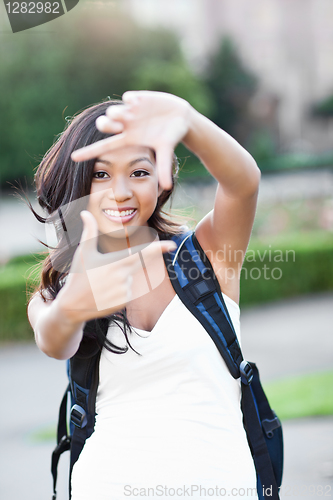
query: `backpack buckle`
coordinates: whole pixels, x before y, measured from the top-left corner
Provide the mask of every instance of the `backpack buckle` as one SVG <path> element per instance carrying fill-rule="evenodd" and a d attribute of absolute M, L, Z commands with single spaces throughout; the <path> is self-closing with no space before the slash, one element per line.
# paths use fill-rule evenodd
<path fill-rule="evenodd" d="M 85 410 L 80 406 L 76 404 L 71 408 L 70 418 L 71 422 L 77 427 L 80 428 L 84 428 L 87 424 L 87 416 Z"/>
<path fill-rule="evenodd" d="M 281 423 L 278 417 L 277 417 L 274 412 L 275 418 L 271 419 L 265 419 L 261 422 L 263 430 L 268 438 L 272 438 L 274 436 L 274 432 L 273 431 L 278 428 L 281 427 Z"/>
<path fill-rule="evenodd" d="M 250 363 L 245 360 L 243 360 L 240 364 L 239 368 L 240 372 L 241 378 L 242 383 L 246 385 L 250 385 L 252 381 L 253 377 L 253 371 L 251 366 Z"/>

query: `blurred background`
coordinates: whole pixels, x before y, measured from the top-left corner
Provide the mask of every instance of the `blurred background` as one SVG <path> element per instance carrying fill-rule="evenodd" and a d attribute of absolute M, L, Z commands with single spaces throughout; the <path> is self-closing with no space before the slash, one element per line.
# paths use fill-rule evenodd
<path fill-rule="evenodd" d="M 15 498 L 26 492 L 27 483 L 16 481 L 15 460 L 25 469 L 35 487 L 28 498 L 39 500 L 47 494 L 51 486 L 47 470 L 50 450 L 53 444 L 57 405 L 66 383 L 63 364 L 47 358 L 36 350 L 26 316 L 26 287 L 31 290 L 36 280 L 42 247 L 37 238 L 45 240 L 44 230 L 17 195 L 17 187 L 22 186 L 35 207 L 33 176 L 40 160 L 66 125 L 66 120 L 82 108 L 106 98 L 120 98 L 125 90 L 146 89 L 170 92 L 182 97 L 238 140 L 254 156 L 263 174 L 254 229 L 242 275 L 241 296 L 243 342 L 245 355 L 256 361 L 262 371 L 262 377 L 273 406 L 286 423 L 286 486 L 292 485 L 295 495 L 304 499 L 320 495 L 320 487 L 333 487 L 333 369 L 333 14 L 333 2 L 329 0 L 132 0 L 97 1 L 81 0 L 75 8 L 52 22 L 15 34 L 11 32 L 4 5 L 0 5 L 0 312 L 0 387 L 3 401 L 9 401 L 1 409 L 0 498 Z M 177 150 L 181 165 L 178 187 L 171 208 L 193 225 L 211 209 L 216 184 L 196 158 L 180 145 Z M 299 488 L 312 484 L 316 490 Z"/>

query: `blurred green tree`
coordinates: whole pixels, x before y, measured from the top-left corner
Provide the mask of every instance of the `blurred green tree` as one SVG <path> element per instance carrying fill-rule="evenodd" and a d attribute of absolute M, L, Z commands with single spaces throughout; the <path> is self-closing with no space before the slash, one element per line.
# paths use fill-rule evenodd
<path fill-rule="evenodd" d="M 204 79 L 213 100 L 213 107 L 211 115 L 211 119 L 219 126 L 225 130 L 241 142 L 244 143 L 251 127 L 248 109 L 248 105 L 250 98 L 254 95 L 257 85 L 257 79 L 249 70 L 245 68 L 237 52 L 236 46 L 230 38 L 227 37 L 222 40 L 215 53 L 212 54 L 207 64 L 206 73 Z"/>
<path fill-rule="evenodd" d="M 332 94 L 319 102 L 312 107 L 312 114 L 317 117 L 319 117 L 328 118 L 333 116 L 333 94 Z"/>
<path fill-rule="evenodd" d="M 0 54 L 0 85 L 1 89 L 0 100 L 0 137 L 1 185 L 8 188 L 8 183 L 26 177 L 30 183 L 34 170 L 42 156 L 52 144 L 56 135 L 62 131 L 66 122 L 66 117 L 91 104 L 107 97 L 120 98 L 125 90 L 146 89 L 167 91 L 185 98 L 199 110 L 208 114 L 210 110 L 204 84 L 191 71 L 181 52 L 177 36 L 161 29 L 157 31 L 141 29 L 134 22 L 123 16 L 102 16 L 97 12 L 93 15 L 83 12 L 68 23 L 59 23 L 57 32 L 35 32 L 33 36 L 24 33 L 3 41 Z"/>

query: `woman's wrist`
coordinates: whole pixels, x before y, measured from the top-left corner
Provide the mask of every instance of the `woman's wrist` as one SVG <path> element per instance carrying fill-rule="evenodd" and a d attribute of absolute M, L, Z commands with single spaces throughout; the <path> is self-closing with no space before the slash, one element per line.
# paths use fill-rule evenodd
<path fill-rule="evenodd" d="M 194 108 L 188 103 L 188 109 L 186 118 L 187 122 L 187 132 L 183 138 L 182 142 L 189 150 L 193 152 L 199 157 L 201 152 L 204 148 L 203 136 L 207 129 L 207 125 L 209 127 L 219 128 L 216 125 Z"/>
<path fill-rule="evenodd" d="M 82 338 L 84 323 L 74 320 L 68 310 L 64 310 L 56 299 L 40 314 L 38 320 L 34 327 L 35 338 L 38 346 L 41 350 L 49 356 L 58 359 L 69 359 L 77 350 Z"/>
<path fill-rule="evenodd" d="M 85 320 L 83 317 L 83 309 L 79 305 L 75 305 L 70 302 L 67 298 L 66 290 L 63 289 L 59 293 L 57 297 L 53 302 L 52 307 L 52 313 L 53 317 L 58 319 L 61 324 L 63 329 L 70 331 L 75 331 L 84 326 Z"/>
<path fill-rule="evenodd" d="M 189 102 L 185 101 L 187 106 L 184 113 L 184 118 L 186 122 L 187 130 L 186 134 L 185 135 L 182 140 L 183 144 L 190 149 L 191 138 L 196 128 L 196 124 L 200 114 Z"/>

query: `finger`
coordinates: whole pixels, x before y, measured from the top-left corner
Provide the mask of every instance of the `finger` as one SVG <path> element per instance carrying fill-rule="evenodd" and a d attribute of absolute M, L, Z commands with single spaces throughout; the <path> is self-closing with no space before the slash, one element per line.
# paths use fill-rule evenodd
<path fill-rule="evenodd" d="M 122 122 L 133 118 L 133 114 L 130 110 L 129 106 L 125 105 L 112 105 L 114 106 L 109 106 L 106 110 L 106 115 L 109 119 Z"/>
<path fill-rule="evenodd" d="M 93 252 L 97 252 L 98 234 L 98 227 L 97 222 L 94 216 L 89 212 L 89 211 L 85 210 L 80 213 L 81 218 L 83 222 L 83 230 L 80 241 L 80 245 L 82 245 L 82 251 L 83 255 L 89 253 Z"/>
<path fill-rule="evenodd" d="M 121 122 L 117 121 L 111 120 L 107 117 L 103 115 L 97 118 L 95 123 L 97 129 L 104 133 L 113 133 L 115 134 L 120 133 L 124 130 L 124 126 Z"/>
<path fill-rule="evenodd" d="M 99 156 L 115 149 L 120 148 L 126 146 L 125 134 L 122 133 L 102 140 L 85 147 L 79 149 L 73 152 L 71 155 L 72 160 L 76 162 L 84 161 L 90 159 L 99 157 Z"/>
<path fill-rule="evenodd" d="M 130 272 L 134 274 L 136 272 L 141 269 L 143 265 L 142 252 L 144 252 L 144 265 L 152 261 L 157 258 L 162 258 L 162 254 L 168 252 L 174 251 L 177 247 L 173 241 L 168 240 L 164 241 L 157 241 L 152 243 L 148 245 L 142 245 L 132 248 L 132 255 L 127 258 L 127 264 L 132 267 Z"/>
<path fill-rule="evenodd" d="M 142 280 L 139 290 L 136 286 L 135 294 L 141 296 L 157 287 L 162 283 L 166 276 L 166 269 L 162 253 L 166 251 L 176 250 L 176 245 L 172 242 L 156 242 L 148 246 L 140 252 L 138 260 L 133 262 L 131 271 L 133 275 L 139 272 L 141 275 L 141 281 L 144 276 L 145 280 L 143 283 Z"/>
<path fill-rule="evenodd" d="M 135 106 L 140 103 L 140 92 L 134 91 L 126 91 L 122 96 L 122 101 L 126 104 L 133 106 Z"/>
<path fill-rule="evenodd" d="M 164 190 L 168 190 L 172 189 L 172 169 L 173 153 L 174 153 L 173 149 L 167 146 L 163 146 L 156 149 L 156 164 L 158 176 L 159 184 Z"/>
<path fill-rule="evenodd" d="M 133 275 L 140 271 L 145 273 L 146 278 L 151 281 L 148 277 L 146 264 L 159 256 L 161 260 L 160 272 L 157 273 L 161 275 L 159 282 L 162 282 L 165 275 L 165 268 L 162 258 L 162 251 L 169 251 L 176 248 L 175 243 L 170 241 L 164 241 L 162 242 L 154 242 L 147 246 L 143 245 L 135 247 L 136 253 L 126 257 L 125 259 L 121 258 L 125 252 L 114 252 L 110 254 L 113 260 L 108 262 L 104 258 L 107 256 L 103 255 L 103 261 L 104 261 L 100 266 L 87 270 L 87 274 L 96 305 L 98 310 L 104 310 L 120 306 L 132 299 L 132 291 Z M 117 293 L 112 297 L 107 293 L 104 284 L 106 279 L 115 287 L 113 291 L 117 289 Z M 145 286 L 140 285 L 139 296 L 141 296 L 148 292 L 149 288 L 149 284 Z M 114 261 L 116 255 L 117 257 L 118 262 Z M 139 290 L 136 290 L 135 299 Z M 125 283 L 125 296 L 123 284 Z M 144 248 L 142 252 L 138 251 Z"/>
<path fill-rule="evenodd" d="M 173 251 L 176 247 L 175 243 L 169 239 L 165 241 L 160 241 L 138 245 L 123 250 L 111 252 L 99 256 L 99 266 L 102 266 L 126 260 L 126 263 L 128 266 L 135 265 L 140 262 L 140 253 L 148 249 L 147 254 L 148 258 L 154 258 L 163 253 L 169 252 Z"/>
<path fill-rule="evenodd" d="M 177 247 L 176 243 L 174 241 L 168 240 L 164 240 L 166 241 L 160 241 L 161 249 L 163 253 L 171 252 L 175 250 Z"/>

